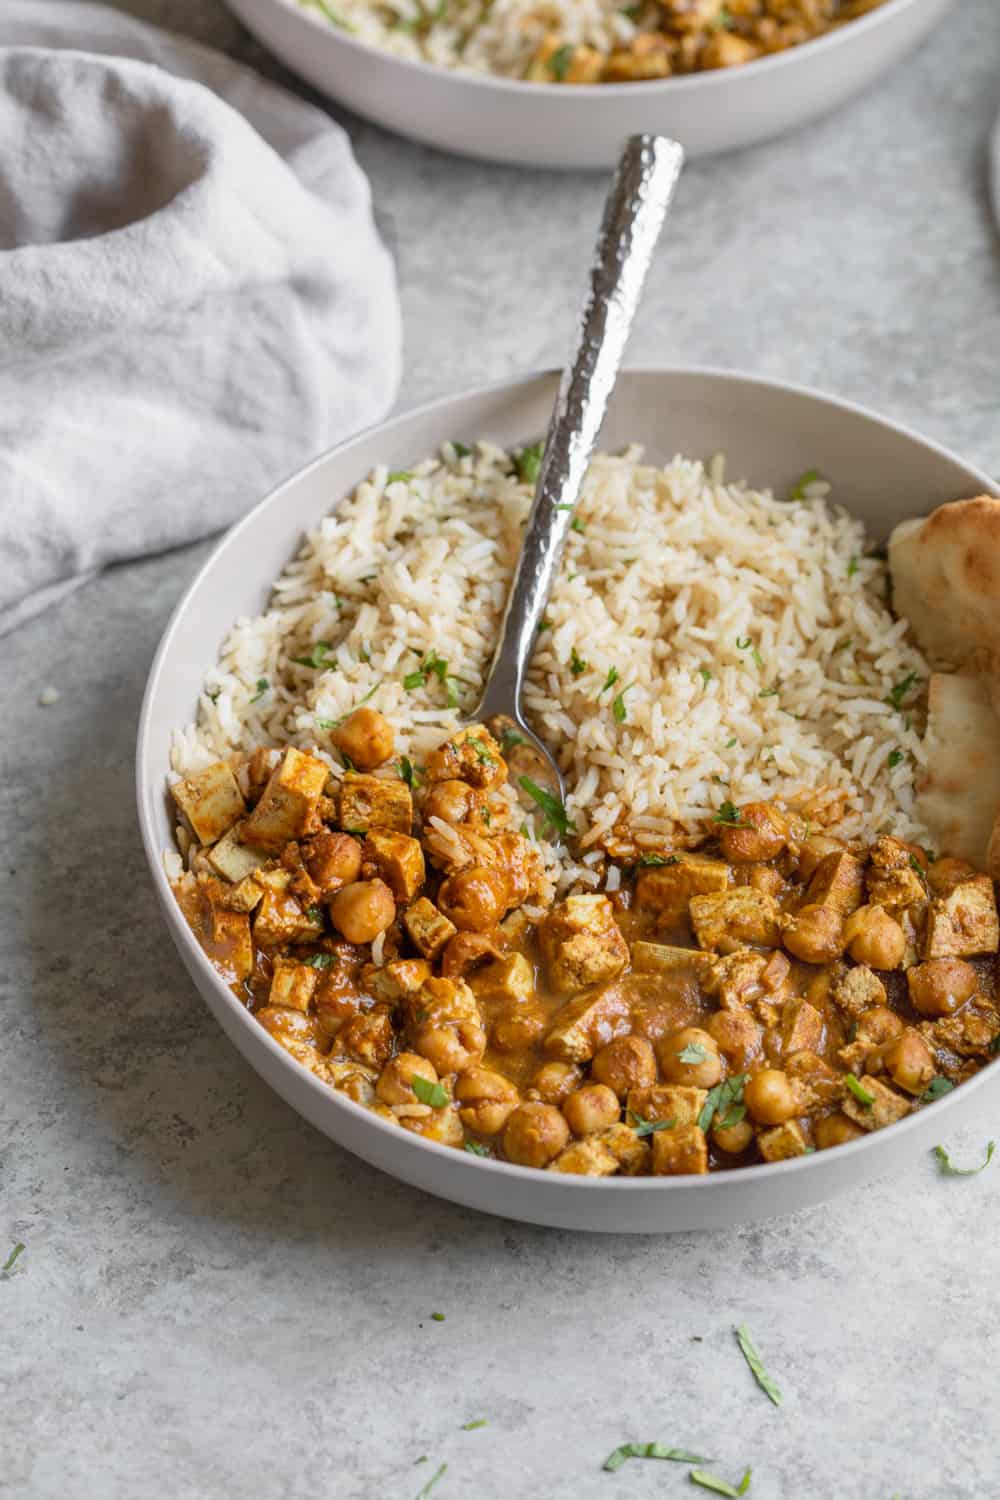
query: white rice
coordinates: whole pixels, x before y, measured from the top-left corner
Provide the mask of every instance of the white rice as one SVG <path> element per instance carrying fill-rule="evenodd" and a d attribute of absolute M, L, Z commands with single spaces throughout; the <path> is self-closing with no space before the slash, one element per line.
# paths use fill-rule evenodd
<path fill-rule="evenodd" d="M 572 876 L 588 887 L 601 882 L 599 840 L 627 823 L 640 844 L 654 847 L 691 834 L 724 803 L 812 794 L 844 805 L 836 830 L 848 838 L 890 829 L 904 837 L 925 838 L 913 811 L 914 779 L 922 765 L 927 666 L 887 604 L 887 573 L 859 522 L 831 503 L 819 479 L 793 502 L 724 482 L 724 465 L 676 458 L 664 468 L 651 467 L 636 448 L 620 456 L 598 455 L 589 472 L 525 690 L 528 719 L 558 754 L 583 855 Z M 236 621 L 205 681 L 197 723 L 176 735 L 172 764 L 179 773 L 235 751 L 288 743 L 318 750 L 341 775 L 323 727 L 366 700 L 390 718 L 398 752 L 418 766 L 477 703 L 532 494 L 503 451 L 484 441 L 464 458 L 450 447 L 391 481 L 380 467 L 316 527 L 277 582 L 268 612 Z M 447 707 L 446 687 L 433 672 L 409 691 L 403 683 L 433 651 L 444 661 L 460 707 Z M 316 652 L 322 642 L 330 670 L 296 663 Z M 887 700 L 908 681 L 901 709 Z"/>

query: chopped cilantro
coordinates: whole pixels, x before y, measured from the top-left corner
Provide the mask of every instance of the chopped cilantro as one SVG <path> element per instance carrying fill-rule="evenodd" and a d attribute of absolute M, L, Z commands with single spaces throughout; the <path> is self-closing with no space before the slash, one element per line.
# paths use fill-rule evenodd
<path fill-rule="evenodd" d="M 723 801 L 714 818 L 715 823 L 733 826 L 739 825 L 742 821 L 740 812 L 731 801 Z"/>
<path fill-rule="evenodd" d="M 804 489 L 822 478 L 818 471 L 811 469 L 802 474 L 796 482 L 789 494 L 788 499 L 794 501 L 804 499 Z"/>
<path fill-rule="evenodd" d="M 574 48 L 568 45 L 564 45 L 554 52 L 548 60 L 548 67 L 554 78 L 561 82 L 565 80 L 568 71 L 573 59 Z"/>
<path fill-rule="evenodd" d="M 210 690 L 206 690 L 206 695 L 213 704 L 217 702 L 221 694 L 221 689 L 217 688 Z"/>
<path fill-rule="evenodd" d="M 991 1140 L 988 1144 L 984 1161 L 979 1166 L 966 1169 L 959 1168 L 953 1165 L 946 1149 L 942 1145 L 937 1145 L 933 1148 L 933 1152 L 939 1163 L 943 1174 L 960 1176 L 977 1175 L 983 1171 L 990 1163 L 996 1150 L 996 1143 Z"/>
<path fill-rule="evenodd" d="M 705 684 L 712 680 L 713 674 L 709 669 L 703 667 L 699 669 L 699 673 Z"/>
<path fill-rule="evenodd" d="M 537 630 L 537 634 L 540 635 L 552 629 L 553 627 L 552 621 L 544 617 L 539 623 Z"/>
<path fill-rule="evenodd" d="M 415 1075 L 412 1079 L 411 1084 L 414 1094 L 419 1101 L 434 1108 L 439 1108 L 447 1104 L 450 1096 L 440 1083 L 432 1081 L 420 1075 Z"/>
<path fill-rule="evenodd" d="M 316 7 L 333 26 L 351 32 L 357 29 L 349 22 L 326 0 L 311 0 Z"/>
<path fill-rule="evenodd" d="M 904 701 L 918 680 L 916 672 L 911 672 L 893 686 L 885 701 L 897 710 L 901 710 Z"/>
<path fill-rule="evenodd" d="M 25 1250 L 25 1246 L 23 1242 L 17 1242 L 13 1247 L 5 1262 L 0 1267 L 0 1271 L 5 1272 L 9 1272 L 14 1268 L 15 1264 L 19 1257 Z"/>
<path fill-rule="evenodd" d="M 758 693 L 759 698 L 769 698 L 777 695 L 779 691 L 779 687 L 775 685 Z"/>
<path fill-rule="evenodd" d="M 904 752 L 898 749 L 894 749 L 889 754 L 887 760 L 888 768 L 892 770 L 906 759 Z"/>
<path fill-rule="evenodd" d="M 564 839 L 569 832 L 575 832 L 575 823 L 569 819 L 563 801 L 550 792 L 540 787 L 527 776 L 520 776 L 519 784 L 537 804 L 544 814 L 547 822 Z"/>
<path fill-rule="evenodd" d="M 333 648 L 330 642 L 321 641 L 314 644 L 308 655 L 291 659 L 294 663 L 317 670 L 337 669 L 338 662 L 326 660 Z"/>
<path fill-rule="evenodd" d="M 736 643 L 737 649 L 741 651 L 750 650 L 752 659 L 758 669 L 763 668 L 764 662 L 762 657 L 757 647 L 753 646 L 751 637 L 737 637 Z"/>
<path fill-rule="evenodd" d="M 327 953 L 318 953 L 304 960 L 305 965 L 317 970 L 323 970 L 331 966 L 335 961 L 334 955 Z"/>
<path fill-rule="evenodd" d="M 476 1430 L 484 1427 L 488 1425 L 487 1419 L 475 1419 L 461 1425 L 461 1430 L 466 1431 Z"/>
<path fill-rule="evenodd" d="M 582 674 L 587 670 L 588 664 L 585 660 L 581 658 L 575 646 L 572 646 L 570 656 L 570 669 L 572 676 L 577 677 Z"/>
<path fill-rule="evenodd" d="M 432 1320 L 438 1322 L 442 1322 L 446 1320 L 446 1315 L 440 1312 L 432 1312 L 431 1317 Z"/>
<path fill-rule="evenodd" d="M 570 524 L 570 528 L 575 532 L 581 534 L 585 534 L 586 530 L 586 526 L 584 522 L 577 517 L 574 517 Z"/>
<path fill-rule="evenodd" d="M 458 696 L 454 678 L 450 677 L 447 670 L 448 660 L 440 658 L 435 650 L 431 649 L 422 659 L 417 669 L 403 677 L 402 684 L 405 691 L 413 691 L 426 685 L 429 677 L 434 676 L 445 690 L 447 707 L 456 707 L 458 703 Z"/>
<path fill-rule="evenodd" d="M 629 689 L 627 684 L 614 699 L 612 705 L 612 712 L 615 721 L 619 723 L 625 722 L 627 717 L 627 711 L 624 696 Z"/>
<path fill-rule="evenodd" d="M 948 1078 L 937 1076 L 931 1080 L 927 1088 L 919 1097 L 919 1103 L 924 1104 L 933 1102 L 951 1092 L 955 1086 Z"/>
<path fill-rule="evenodd" d="M 474 1142 L 465 1142 L 464 1147 L 465 1151 L 478 1157 L 489 1158 L 491 1153 L 488 1147 L 482 1144 Z"/>
<path fill-rule="evenodd" d="M 604 684 L 599 692 L 599 697 L 612 686 L 620 680 L 620 675 L 616 667 L 613 666 L 609 668 Z"/>
<path fill-rule="evenodd" d="M 653 853 L 640 856 L 636 863 L 640 867 L 668 867 L 680 864 L 680 859 L 676 854 L 665 857 Z"/>
<path fill-rule="evenodd" d="M 409 482 L 414 477 L 411 471 L 401 470 L 391 472 L 387 475 L 386 484 L 391 484 L 397 482 Z"/>
<path fill-rule="evenodd" d="M 677 1122 L 676 1118 L 652 1121 L 645 1119 L 630 1108 L 627 1112 L 635 1123 L 633 1127 L 637 1138 L 643 1138 L 654 1133 L 673 1128 Z"/>
<path fill-rule="evenodd" d="M 758 1384 L 774 1405 L 780 1406 L 782 1399 L 780 1389 L 766 1371 L 760 1354 L 756 1347 L 747 1327 L 743 1324 L 737 1327 L 734 1332 L 745 1359 Z"/>
<path fill-rule="evenodd" d="M 506 726 L 501 729 L 499 738 L 504 752 L 518 745 L 527 743 L 525 736 L 516 729 Z"/>
<path fill-rule="evenodd" d="M 408 757 L 402 756 L 399 763 L 401 779 L 412 789 L 415 785 L 418 774 Z"/>
<path fill-rule="evenodd" d="M 451 446 L 457 458 L 463 458 L 471 455 L 472 449 L 468 446 L 461 442 L 453 439 L 451 442 Z"/>
<path fill-rule="evenodd" d="M 469 736 L 467 742 L 472 748 L 477 758 L 480 762 L 491 766 L 496 764 L 495 758 L 490 753 L 487 748 L 481 740 L 474 736 Z"/>
<path fill-rule="evenodd" d="M 737 743 L 737 736 L 732 736 L 726 743 L 725 748 L 728 749 L 733 748 Z"/>
<path fill-rule="evenodd" d="M 677 1056 L 678 1061 L 688 1064 L 697 1064 L 705 1061 L 707 1054 L 705 1047 L 696 1041 L 686 1045 Z"/>
<path fill-rule="evenodd" d="M 447 1471 L 447 1464 L 443 1463 L 439 1467 L 429 1481 L 422 1489 L 416 1497 L 416 1500 L 426 1500 L 430 1494 L 432 1489 Z"/>
<path fill-rule="evenodd" d="M 265 676 L 256 681 L 256 693 L 248 700 L 252 704 L 256 702 L 269 690 L 269 681 Z"/>
<path fill-rule="evenodd" d="M 311 905 L 306 910 L 306 916 L 313 922 L 322 922 L 323 918 L 323 912 L 321 907 L 317 905 Z"/>
<path fill-rule="evenodd" d="M 735 1487 L 719 1477 L 700 1469 L 694 1469 L 689 1472 L 689 1479 L 695 1484 L 714 1493 L 728 1497 L 739 1497 L 745 1495 L 749 1488 L 752 1470 L 748 1468 L 745 1472 L 739 1486 Z"/>
<path fill-rule="evenodd" d="M 864 1107 L 870 1107 L 875 1103 L 875 1098 L 864 1086 L 853 1073 L 848 1073 L 845 1078 L 845 1086 Z"/>
<path fill-rule="evenodd" d="M 710 1460 L 683 1449 L 670 1447 L 660 1443 L 628 1443 L 620 1445 L 609 1456 L 602 1466 L 605 1471 L 614 1472 L 621 1468 L 629 1458 L 665 1460 L 686 1463 L 703 1463 Z"/>
<path fill-rule="evenodd" d="M 709 1090 L 697 1121 L 699 1128 L 704 1132 L 708 1131 L 717 1115 L 722 1116 L 725 1110 L 725 1116 L 719 1122 L 727 1128 L 739 1121 L 731 1117 L 731 1112 L 738 1107 L 742 1108 L 743 1091 L 747 1078 L 747 1074 L 739 1074 L 731 1077 Z"/>
<path fill-rule="evenodd" d="M 544 449 L 544 444 L 540 442 L 524 448 L 514 456 L 514 463 L 518 479 L 523 483 L 535 484 L 541 465 Z"/>
<path fill-rule="evenodd" d="M 859 566 L 859 561 L 857 557 L 852 557 L 849 561 L 847 568 L 847 576 L 852 577 L 857 573 Z"/>

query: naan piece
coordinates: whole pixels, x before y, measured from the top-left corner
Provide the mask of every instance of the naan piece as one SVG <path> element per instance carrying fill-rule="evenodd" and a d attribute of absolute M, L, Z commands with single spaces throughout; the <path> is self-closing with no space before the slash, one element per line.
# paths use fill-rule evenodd
<path fill-rule="evenodd" d="M 938 853 L 964 859 L 982 869 L 990 853 L 1000 861 L 1000 833 L 991 838 L 1000 805 L 1000 719 L 993 707 L 987 680 L 982 676 L 935 673 L 930 679 L 927 728 L 924 742 L 927 755 L 927 772 L 917 794 L 915 811 L 934 839 Z"/>
<path fill-rule="evenodd" d="M 1000 499 L 982 495 L 942 505 L 925 518 L 905 521 L 895 528 L 889 541 L 889 563 L 893 584 L 893 603 L 897 614 L 909 618 L 917 642 L 935 668 L 994 673 L 1000 660 Z"/>

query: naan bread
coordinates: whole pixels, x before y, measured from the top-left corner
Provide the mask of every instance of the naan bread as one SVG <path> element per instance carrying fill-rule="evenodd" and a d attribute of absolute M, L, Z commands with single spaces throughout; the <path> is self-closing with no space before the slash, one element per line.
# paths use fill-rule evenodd
<path fill-rule="evenodd" d="M 893 603 L 897 614 L 909 618 L 917 642 L 934 667 L 993 672 L 1000 661 L 1000 499 L 984 495 L 942 505 L 925 518 L 903 522 L 892 533 L 889 544 L 889 563 L 893 584 Z"/>
<path fill-rule="evenodd" d="M 993 707 L 987 682 L 982 676 L 935 674 L 930 678 L 927 728 L 924 742 L 927 753 L 927 772 L 916 798 L 915 811 L 934 839 L 936 852 L 965 859 L 979 868 L 984 868 L 1000 803 L 1000 721 Z"/>

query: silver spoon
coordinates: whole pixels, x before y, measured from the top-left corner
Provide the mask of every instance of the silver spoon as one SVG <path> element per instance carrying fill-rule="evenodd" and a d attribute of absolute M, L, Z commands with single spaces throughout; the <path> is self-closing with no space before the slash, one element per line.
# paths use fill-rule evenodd
<path fill-rule="evenodd" d="M 524 539 L 501 622 L 499 639 L 473 721 L 487 724 L 503 745 L 514 783 L 543 804 L 545 795 L 564 801 L 563 779 L 551 751 L 524 721 L 521 698 L 524 679 L 582 485 L 618 373 L 651 258 L 683 165 L 683 147 L 668 138 L 643 134 L 629 139 L 609 190 L 573 358 L 564 372 L 550 423 Z M 527 779 L 543 794 L 541 799 L 523 785 Z"/>

